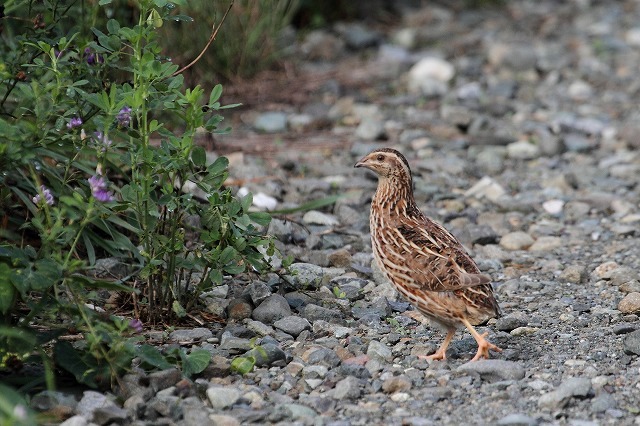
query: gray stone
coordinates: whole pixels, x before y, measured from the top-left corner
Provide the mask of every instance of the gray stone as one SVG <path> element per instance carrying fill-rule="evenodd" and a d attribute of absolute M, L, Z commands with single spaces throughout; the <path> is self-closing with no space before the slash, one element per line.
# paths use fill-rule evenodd
<path fill-rule="evenodd" d="M 128 411 L 115 405 L 111 405 L 109 406 L 101 407 L 97 408 L 94 412 L 92 421 L 98 425 L 117 424 L 123 424 L 128 418 Z"/>
<path fill-rule="evenodd" d="M 334 399 L 341 400 L 352 400 L 360 397 L 362 391 L 360 381 L 358 378 L 352 376 L 348 376 L 337 383 L 331 395 Z"/>
<path fill-rule="evenodd" d="M 304 214 L 303 218 L 303 222 L 307 224 L 315 225 L 328 226 L 335 226 L 339 224 L 339 223 L 335 216 L 318 211 L 314 210 L 310 210 Z"/>
<path fill-rule="evenodd" d="M 255 119 L 253 123 L 253 127 L 258 131 L 268 133 L 277 133 L 286 131 L 287 125 L 287 114 L 280 112 L 266 112 L 258 115 Z"/>
<path fill-rule="evenodd" d="M 81 415 L 76 415 L 69 418 L 60 424 L 60 426 L 87 426 L 89 423 L 86 417 L 85 417 Z"/>
<path fill-rule="evenodd" d="M 319 365 L 325 366 L 329 368 L 333 368 L 339 365 L 341 361 L 336 352 L 328 348 L 324 347 L 318 347 L 314 349 L 309 351 L 307 355 L 303 358 L 308 364 Z"/>
<path fill-rule="evenodd" d="M 345 41 L 341 38 L 322 30 L 315 30 L 308 33 L 305 38 L 300 47 L 301 52 L 310 60 L 315 61 L 321 60 L 326 61 L 334 60 L 340 56 L 344 49 L 345 45 Z"/>
<path fill-rule="evenodd" d="M 205 300 L 206 306 L 206 310 L 210 313 L 218 317 L 222 318 L 226 318 L 227 314 L 227 310 L 229 306 L 229 299 L 215 298 L 209 298 Z"/>
<path fill-rule="evenodd" d="M 293 227 L 292 222 L 280 219 L 274 217 L 271 221 L 267 233 L 283 243 L 288 243 L 292 240 L 293 236 Z"/>
<path fill-rule="evenodd" d="M 490 382 L 494 382 L 502 380 L 519 380 L 525 377 L 525 370 L 523 366 L 517 362 L 494 359 L 488 359 L 488 360 L 472 361 L 464 364 L 458 367 L 457 371 L 465 373 L 478 373 L 482 379 Z"/>
<path fill-rule="evenodd" d="M 553 236 L 541 236 L 527 249 L 530 251 L 550 251 L 560 247 L 564 244 L 562 238 Z"/>
<path fill-rule="evenodd" d="M 291 310 L 287 301 L 282 295 L 277 294 L 273 294 L 266 298 L 258 307 L 253 310 L 252 317 L 255 320 L 267 324 L 272 324 L 276 321 L 287 316 L 291 315 Z"/>
<path fill-rule="evenodd" d="M 479 199 L 485 198 L 491 201 L 497 201 L 506 194 L 505 190 L 498 182 L 491 178 L 486 175 L 472 186 L 464 193 L 465 197 L 473 197 Z"/>
<path fill-rule="evenodd" d="M 538 421 L 535 419 L 528 416 L 524 414 L 518 413 L 512 413 L 498 420 L 497 425 L 502 426 L 534 426 L 538 425 Z"/>
<path fill-rule="evenodd" d="M 538 405 L 542 408 L 553 409 L 557 409 L 565 407 L 568 404 L 572 397 L 586 397 L 591 390 L 591 380 L 587 378 L 572 377 L 565 380 L 554 390 L 541 396 L 538 401 Z"/>
<path fill-rule="evenodd" d="M 323 280 L 324 272 L 322 267 L 313 264 L 305 263 L 295 263 L 290 266 L 291 275 L 286 276 L 290 283 L 300 289 L 319 288 L 321 285 Z"/>
<path fill-rule="evenodd" d="M 129 417 L 127 411 L 119 407 L 110 399 L 106 395 L 93 391 L 85 391 L 82 398 L 78 403 L 75 409 L 76 413 L 88 419 L 91 419 L 95 424 L 103 425 L 112 422 L 121 423 Z"/>
<path fill-rule="evenodd" d="M 607 411 L 607 410 L 616 408 L 617 404 L 615 399 L 610 393 L 603 392 L 591 400 L 591 412 L 596 413 L 601 413 Z"/>
<path fill-rule="evenodd" d="M 320 365 L 309 365 L 304 367 L 302 373 L 304 378 L 311 379 L 324 379 L 328 372 L 328 367 Z"/>
<path fill-rule="evenodd" d="M 370 340 L 367 350 L 367 355 L 371 358 L 377 359 L 381 361 L 392 361 L 393 357 L 391 349 L 382 343 L 376 340 Z"/>
<path fill-rule="evenodd" d="M 425 96 L 439 96 L 445 94 L 448 89 L 448 83 L 453 77 L 455 73 L 455 69 L 453 65 L 442 59 L 434 57 L 428 57 L 422 59 L 412 66 L 408 74 L 408 91 L 415 94 L 421 94 Z"/>
<path fill-rule="evenodd" d="M 31 398 L 30 405 L 34 410 L 41 411 L 47 411 L 59 406 L 70 407 L 70 412 L 75 409 L 78 403 L 73 395 L 67 394 L 62 392 L 50 390 L 44 390 L 36 394 Z"/>
<path fill-rule="evenodd" d="M 463 228 L 462 232 L 457 232 L 456 235 L 462 242 L 470 244 L 470 246 L 477 244 L 481 245 L 494 244 L 499 240 L 499 236 L 489 225 L 470 225 Z"/>
<path fill-rule="evenodd" d="M 523 327 L 528 325 L 530 316 L 523 312 L 518 311 L 509 314 L 498 319 L 496 323 L 496 328 L 501 331 L 510 332 L 515 329 L 519 327 Z"/>
<path fill-rule="evenodd" d="M 335 30 L 343 37 L 346 43 L 347 47 L 354 50 L 358 50 L 377 45 L 379 43 L 381 36 L 376 32 L 359 23 L 340 23 L 335 26 Z"/>
<path fill-rule="evenodd" d="M 110 279 L 119 278 L 123 278 L 131 274 L 132 270 L 131 266 L 119 259 L 114 257 L 98 259 L 97 258 L 93 269 L 93 274 L 98 278 L 105 278 Z"/>
<path fill-rule="evenodd" d="M 500 246 L 508 250 L 524 250 L 531 246 L 534 242 L 534 239 L 528 234 L 524 232 L 520 231 L 517 231 L 506 234 L 500 240 Z"/>
<path fill-rule="evenodd" d="M 262 281 L 254 281 L 248 284 L 243 293 L 248 295 L 255 306 L 259 306 L 264 300 L 272 294 L 271 290 L 268 284 Z"/>
<path fill-rule="evenodd" d="M 176 342 L 183 343 L 190 343 L 194 342 L 208 339 L 213 337 L 213 333 L 209 329 L 205 328 L 195 328 L 189 329 L 176 330 L 169 334 L 169 339 Z"/>
<path fill-rule="evenodd" d="M 219 348 L 236 353 L 240 353 L 248 351 L 252 348 L 252 344 L 251 340 L 244 338 L 234 336 L 230 331 L 223 332 L 220 340 L 220 344 Z"/>
<path fill-rule="evenodd" d="M 122 400 L 126 400 L 133 395 L 142 395 L 147 400 L 151 397 L 154 391 L 147 384 L 147 376 L 139 373 L 129 373 L 131 374 L 126 374 L 117 381 L 118 385 L 115 390 L 118 397 Z"/>
<path fill-rule="evenodd" d="M 209 401 L 214 409 L 219 410 L 226 409 L 232 407 L 241 397 L 241 391 L 233 387 L 211 386 L 206 390 L 206 394 Z"/>
<path fill-rule="evenodd" d="M 264 343 L 260 345 L 249 350 L 245 355 L 254 357 L 257 366 L 270 366 L 278 362 L 286 362 L 286 355 L 284 351 L 277 345 L 272 343 Z"/>
<path fill-rule="evenodd" d="M 623 346 L 625 353 L 632 355 L 640 355 L 640 330 L 636 330 L 626 335 L 623 341 Z"/>
<path fill-rule="evenodd" d="M 304 308 L 302 312 L 302 316 L 312 323 L 318 320 L 321 320 L 334 323 L 340 323 L 343 321 L 341 312 L 336 309 L 327 308 L 313 304 L 307 304 Z"/>
<path fill-rule="evenodd" d="M 612 285 L 620 286 L 628 282 L 640 280 L 640 273 L 632 268 L 626 267 L 619 267 L 611 270 L 602 277 L 605 279 L 609 279 Z"/>
<path fill-rule="evenodd" d="M 202 297 L 209 298 L 226 298 L 228 294 L 229 289 L 229 285 L 228 284 L 224 284 L 222 285 L 216 285 L 210 290 L 202 294 Z"/>
<path fill-rule="evenodd" d="M 540 157 L 540 150 L 538 146 L 533 144 L 525 140 L 521 140 L 507 145 L 507 154 L 509 158 L 520 160 L 528 160 Z"/>
<path fill-rule="evenodd" d="M 261 336 L 271 335 L 274 333 L 274 329 L 270 326 L 258 321 L 247 319 L 244 324 L 249 330 Z"/>
<path fill-rule="evenodd" d="M 593 150 L 597 146 L 594 139 L 585 136 L 580 134 L 574 133 L 570 133 L 565 135 L 562 141 L 566 149 L 571 152 L 587 152 Z"/>
<path fill-rule="evenodd" d="M 307 319 L 296 316 L 288 316 L 274 322 L 274 327 L 294 337 L 298 337 L 302 331 L 311 329 L 311 325 Z"/>
<path fill-rule="evenodd" d="M 624 322 L 626 323 L 623 323 L 617 324 L 613 326 L 613 333 L 617 335 L 626 334 L 630 333 L 636 330 L 639 327 L 635 324 L 629 323 Z"/>
<path fill-rule="evenodd" d="M 127 410 L 133 418 L 138 418 L 143 417 L 146 406 L 146 402 L 151 398 L 146 398 L 138 394 L 139 395 L 134 395 L 125 400 L 123 404 L 123 408 Z"/>
<path fill-rule="evenodd" d="M 381 119 L 374 117 L 361 120 L 354 133 L 355 137 L 363 140 L 367 140 L 371 141 L 380 139 L 380 138 L 384 137 L 385 133 L 384 123 Z"/>
<path fill-rule="evenodd" d="M 181 372 L 174 368 L 153 372 L 148 375 L 150 387 L 157 393 L 157 392 L 175 385 L 179 381 L 181 380 L 182 376 Z"/>
<path fill-rule="evenodd" d="M 215 414 L 211 414 L 207 417 L 211 423 L 211 426 L 240 426 L 241 422 L 234 417 L 229 415 Z"/>
<path fill-rule="evenodd" d="M 317 413 L 311 408 L 301 404 L 292 403 L 288 403 L 277 406 L 274 414 L 278 417 L 284 416 L 292 420 L 303 419 L 307 418 L 312 419 L 317 417 Z"/>

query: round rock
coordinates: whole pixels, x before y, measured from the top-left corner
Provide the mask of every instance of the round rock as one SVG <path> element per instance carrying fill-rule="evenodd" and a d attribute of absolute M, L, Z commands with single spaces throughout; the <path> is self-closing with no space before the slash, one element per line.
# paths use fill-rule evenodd
<path fill-rule="evenodd" d="M 633 355 L 640 355 L 640 330 L 636 330 L 626 335 L 623 341 L 623 345 L 625 353 Z"/>
<path fill-rule="evenodd" d="M 519 380 L 525 377 L 525 369 L 521 364 L 511 361 L 492 359 L 484 360 L 469 362 L 458 367 L 457 371 L 468 373 L 478 373 L 482 379 L 490 382 L 494 382 L 502 380 Z"/>
<path fill-rule="evenodd" d="M 628 314 L 633 314 L 640 313 L 640 292 L 631 292 L 624 297 L 618 304 L 618 310 L 623 313 Z"/>
<path fill-rule="evenodd" d="M 500 246 L 508 250 L 523 250 L 528 248 L 534 243 L 534 239 L 528 234 L 524 232 L 520 231 L 516 231 L 504 235 L 500 240 Z"/>
<path fill-rule="evenodd" d="M 288 316 L 274 322 L 274 327 L 296 338 L 302 331 L 311 329 L 311 325 L 307 319 L 292 315 L 293 316 Z"/>
<path fill-rule="evenodd" d="M 281 294 L 273 294 L 266 298 L 257 308 L 253 310 L 252 317 L 255 320 L 267 324 L 272 324 L 278 320 L 291 315 L 291 310 L 287 301 Z"/>
<path fill-rule="evenodd" d="M 214 386 L 210 386 L 206 391 L 207 397 L 213 408 L 219 410 L 228 408 L 232 406 L 240 399 L 241 395 L 240 390 L 230 387 Z"/>

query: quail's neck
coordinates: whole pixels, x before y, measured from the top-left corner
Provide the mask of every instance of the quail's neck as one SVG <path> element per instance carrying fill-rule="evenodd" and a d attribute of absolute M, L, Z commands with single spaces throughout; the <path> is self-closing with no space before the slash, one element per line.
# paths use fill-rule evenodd
<path fill-rule="evenodd" d="M 415 202 L 412 187 L 411 180 L 404 179 L 393 176 L 391 177 L 380 177 L 375 195 L 372 201 L 372 209 L 375 204 L 382 214 L 395 214 L 412 216 L 419 211 Z"/>

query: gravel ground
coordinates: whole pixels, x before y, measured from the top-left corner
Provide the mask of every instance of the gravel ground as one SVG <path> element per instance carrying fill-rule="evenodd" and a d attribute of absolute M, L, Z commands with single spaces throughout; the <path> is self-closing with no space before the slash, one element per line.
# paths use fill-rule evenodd
<path fill-rule="evenodd" d="M 209 312 L 227 317 L 226 324 L 208 324 L 205 328 L 173 331 L 165 340 L 159 333 L 149 333 L 150 341 L 209 349 L 215 358 L 203 375 L 191 382 L 172 370 L 147 375 L 133 371 L 113 395 L 87 391 L 77 398 L 62 392 L 38 395 L 33 404 L 40 409 L 66 409 L 70 417 L 64 424 L 204 425 L 272 424 L 329 425 L 640 425 L 640 210 L 640 115 L 634 100 L 640 88 L 640 2 L 616 1 L 510 1 L 498 8 L 464 9 L 442 4 L 409 10 L 391 28 L 341 23 L 330 30 L 311 32 L 292 48 L 305 60 L 304 75 L 318 77 L 301 104 L 274 103 L 265 110 L 244 111 L 232 135 L 215 142 L 229 151 L 233 178 L 256 194 L 256 206 L 286 208 L 333 194 L 343 195 L 332 207 L 279 217 L 269 226 L 283 254 L 295 256 L 294 273 L 284 281 L 275 276 L 231 280 L 206 298 Z M 425 362 L 417 356 L 434 352 L 445 334 L 406 315 L 411 309 L 382 278 L 372 263 L 368 224 L 369 202 L 377 184 L 372 175 L 352 167 L 363 154 L 382 146 L 396 147 L 406 155 L 414 171 L 416 199 L 424 211 L 458 236 L 494 283 L 504 316 L 478 329 L 504 350 L 490 360 L 468 363 L 477 348 L 469 333 L 458 331 L 444 361 Z M 260 365 L 244 376 L 230 372 L 230 361 L 250 350 Z M 244 139 L 251 149 L 232 153 L 235 142 Z"/>

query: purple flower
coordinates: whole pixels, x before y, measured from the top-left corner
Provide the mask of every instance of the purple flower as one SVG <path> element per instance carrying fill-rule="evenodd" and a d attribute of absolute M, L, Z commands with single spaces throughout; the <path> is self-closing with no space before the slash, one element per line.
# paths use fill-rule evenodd
<path fill-rule="evenodd" d="M 39 192 L 32 199 L 33 203 L 37 205 L 42 205 L 44 201 L 44 203 L 51 206 L 55 204 L 55 200 L 50 190 L 44 185 L 39 186 Z"/>
<path fill-rule="evenodd" d="M 83 123 L 82 119 L 79 117 L 73 117 L 67 124 L 67 128 L 71 130 L 72 129 L 81 126 Z"/>
<path fill-rule="evenodd" d="M 97 64 L 102 63 L 104 62 L 104 58 L 100 55 L 96 53 L 93 53 L 90 47 L 86 47 L 84 51 L 84 56 L 86 61 L 88 65 L 93 65 Z"/>
<path fill-rule="evenodd" d="M 131 108 L 127 106 L 124 106 L 119 112 L 116 118 L 118 122 L 118 125 L 122 127 L 129 127 L 131 120 Z"/>
<path fill-rule="evenodd" d="M 111 146 L 112 142 L 112 141 L 107 138 L 103 133 L 104 132 L 96 131 L 98 132 L 94 132 L 93 140 L 95 143 L 96 147 L 100 148 L 102 152 L 105 152 L 107 148 Z"/>
<path fill-rule="evenodd" d="M 94 198 L 100 202 L 108 202 L 116 200 L 112 193 L 108 191 L 108 185 L 103 176 L 98 175 L 94 175 L 88 179 L 92 194 Z"/>
<path fill-rule="evenodd" d="M 143 323 L 138 319 L 132 319 L 129 323 L 129 327 L 136 333 L 141 333 L 143 330 Z"/>

